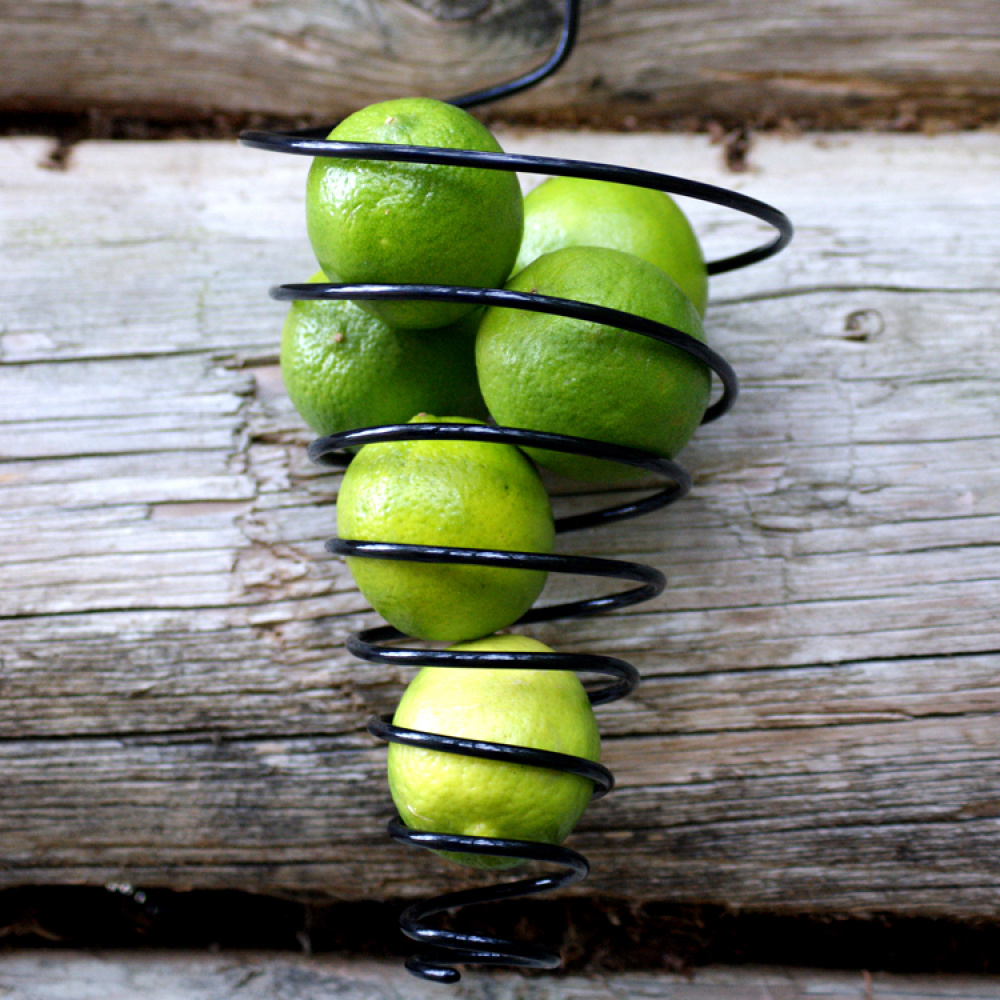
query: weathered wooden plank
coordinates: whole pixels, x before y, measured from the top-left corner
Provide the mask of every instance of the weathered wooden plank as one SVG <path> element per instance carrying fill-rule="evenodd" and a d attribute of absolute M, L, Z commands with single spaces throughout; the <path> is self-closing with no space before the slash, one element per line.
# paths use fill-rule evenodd
<path fill-rule="evenodd" d="M 115 953 L 91 956 L 56 951 L 11 953 L 0 962 L 0 986 L 8 1000 L 132 1000 L 145 996 L 164 1000 L 218 1000 L 237 996 L 242 1000 L 308 1000 L 322 994 L 350 1000 L 422 1000 L 440 997 L 440 986 L 415 979 L 395 963 L 318 956 L 308 959 L 294 956 L 229 953 L 224 955 Z M 1000 984 L 994 976 L 910 976 L 798 969 L 713 966 L 698 970 L 691 976 L 662 973 L 620 973 L 604 975 L 527 978 L 515 973 L 476 971 L 463 979 L 455 994 L 469 1000 L 616 1000 L 622 997 L 655 1000 L 745 1000 L 752 997 L 783 1000 L 995 1000 L 1000 997 Z"/>
<path fill-rule="evenodd" d="M 0 82 L 0 109 L 78 110 L 97 107 L 129 115 L 207 116 L 217 112 L 301 115 L 333 120 L 370 101 L 417 92 L 446 97 L 502 80 L 541 63 L 557 39 L 562 0 L 485 0 L 476 4 L 307 0 L 291 7 L 275 0 L 172 0 L 149 7 L 112 0 L 46 0 L 29 4 L 0 2 L 6 69 Z M 653 4 L 640 0 L 584 4 L 578 51 L 556 78 L 505 103 L 503 112 L 620 120 L 650 115 L 737 120 L 799 114 L 827 123 L 851 124 L 875 118 L 907 126 L 927 115 L 953 122 L 995 118 L 1000 90 L 1000 31 L 991 0 L 962 0 L 945 5 L 916 0 L 873 5 L 854 0 L 832 6 L 816 0 L 797 4 L 793 12 L 779 0 L 719 0 L 713 3 Z"/>
<path fill-rule="evenodd" d="M 995 721 L 984 716 L 833 725 L 783 724 L 767 735 L 751 728 L 609 739 L 605 759 L 622 780 L 613 798 L 592 805 L 572 841 L 596 866 L 581 892 L 755 906 L 802 912 L 814 910 L 976 916 L 995 904 L 995 873 L 986 859 L 997 834 Z M 411 897 L 484 880 L 388 843 L 373 857 L 391 810 L 384 779 L 384 751 L 367 747 L 364 736 L 201 741 L 196 733 L 167 735 L 119 733 L 115 738 L 38 741 L 0 746 L 8 787 L 2 832 L 8 877 L 25 882 L 106 882 L 265 891 L 323 889 L 362 898 Z M 314 693 L 314 700 L 334 705 L 339 691 Z M 269 700 L 280 712 L 280 693 Z"/>
<path fill-rule="evenodd" d="M 799 225 L 793 249 L 756 269 L 714 279 L 708 335 L 741 372 L 744 388 L 734 414 L 702 430 L 681 458 L 696 476 L 693 495 L 663 514 L 563 539 L 561 550 L 648 560 L 667 572 L 670 587 L 658 602 L 612 616 L 530 630 L 557 648 L 625 654 L 645 677 L 636 696 L 600 710 L 607 756 L 620 788 L 586 813 L 574 840 L 595 866 L 579 891 L 806 911 L 993 915 L 999 899 L 998 763 L 1000 420 L 995 363 L 999 137 L 842 136 L 760 141 L 747 174 L 727 174 L 706 138 L 506 132 L 506 148 L 624 162 L 721 182 L 780 204 Z M 0 348 L 0 750 L 6 779 L 0 816 L 0 885 L 71 882 L 326 891 L 343 898 L 412 897 L 467 882 L 466 873 L 388 843 L 373 853 L 390 810 L 380 749 L 362 731 L 369 713 L 391 711 L 407 678 L 398 670 L 362 666 L 343 651 L 345 636 L 373 619 L 342 565 L 321 548 L 332 530 L 338 477 L 308 464 L 307 433 L 283 394 L 275 361 L 283 309 L 265 297 L 268 285 L 311 273 L 301 205 L 305 164 L 220 143 L 82 144 L 63 173 L 40 169 L 45 143 L 21 139 L 0 144 L 1 299 L 6 303 Z M 717 211 L 690 206 L 713 255 L 745 246 L 758 230 Z M 562 509 L 580 510 L 604 499 L 550 478 Z M 593 591 L 588 582 L 553 579 L 544 600 Z"/>

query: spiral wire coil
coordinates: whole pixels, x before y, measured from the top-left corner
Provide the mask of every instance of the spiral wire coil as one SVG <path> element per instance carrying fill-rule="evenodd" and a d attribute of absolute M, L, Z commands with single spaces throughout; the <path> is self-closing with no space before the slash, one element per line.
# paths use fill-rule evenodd
<path fill-rule="evenodd" d="M 464 906 L 521 897 L 571 886 L 588 876 L 589 864 L 581 854 L 565 847 L 527 841 L 416 831 L 393 819 L 387 830 L 396 841 L 426 849 L 532 860 L 552 867 L 555 871 L 496 885 L 453 892 L 408 907 L 399 919 L 403 933 L 430 950 L 407 959 L 407 969 L 425 979 L 451 983 L 461 978 L 453 963 L 552 969 L 561 965 L 558 952 L 540 945 L 434 927 L 430 918 Z M 326 129 L 282 133 L 250 131 L 239 136 L 243 145 L 299 155 L 450 165 L 592 179 L 645 187 L 729 208 L 768 223 L 777 232 L 771 240 L 744 252 L 707 263 L 708 274 L 719 274 L 766 259 L 783 249 L 792 237 L 792 224 L 779 209 L 736 192 L 680 177 L 613 165 L 538 156 L 326 140 Z M 648 514 L 682 498 L 691 488 L 691 477 L 677 463 L 646 452 L 584 438 L 503 426 L 422 422 L 360 428 L 318 439 L 309 446 L 309 458 L 322 465 L 346 467 L 355 449 L 367 443 L 414 440 L 453 440 L 493 442 L 558 451 L 621 463 L 661 478 L 661 489 L 638 500 L 555 519 L 558 534 Z M 613 326 L 675 346 L 706 364 L 717 376 L 723 391 L 705 412 L 703 423 L 719 418 L 734 404 L 739 388 L 735 372 L 721 356 L 683 331 L 632 314 L 577 301 L 498 289 L 432 285 L 313 283 L 280 285 L 270 291 L 277 300 L 434 300 L 535 311 Z M 333 539 L 325 544 L 332 553 L 352 557 L 504 567 L 623 580 L 636 586 L 604 595 L 529 609 L 514 625 L 588 616 L 637 604 L 658 596 L 667 582 L 660 570 L 638 563 L 591 557 Z M 366 662 L 403 666 L 471 667 L 565 670 L 607 678 L 599 687 L 588 687 L 590 703 L 599 706 L 628 696 L 640 682 L 637 669 L 625 660 L 597 654 L 431 650 L 397 644 L 407 636 L 385 624 L 349 637 L 347 650 Z M 615 783 L 611 772 L 600 764 L 569 755 L 513 745 L 446 736 L 395 726 L 389 716 L 372 718 L 367 730 L 378 739 L 437 751 L 523 764 L 578 775 L 592 782 L 594 799 L 609 793 Z M 561 37 L 555 52 L 540 67 L 510 82 L 451 99 L 448 103 L 468 107 L 509 96 L 536 84 L 562 66 L 573 48 L 579 21 L 579 0 L 565 0 Z"/>

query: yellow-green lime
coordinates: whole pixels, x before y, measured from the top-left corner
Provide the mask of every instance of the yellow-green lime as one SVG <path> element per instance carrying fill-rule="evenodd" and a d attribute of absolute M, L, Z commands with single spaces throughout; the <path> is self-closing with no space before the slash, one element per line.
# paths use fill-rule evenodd
<path fill-rule="evenodd" d="M 559 844 L 568 836 L 591 798 L 593 786 L 586 778 L 547 769 L 391 744 L 388 753 L 388 774 L 392 797 L 403 821 L 413 829 L 473 836 L 508 838 Z M 573 672 L 515 669 L 427 667 L 419 672 L 406 690 L 393 719 L 396 725 L 452 736 L 473 738 L 560 752 L 599 761 L 600 737 L 592 706 L 577 676 Z M 525 637 L 504 635 L 459 645 L 453 649 L 552 652 L 547 645 Z M 517 866 L 522 860 L 449 852 L 452 859 L 476 867 L 497 869 Z"/>
<path fill-rule="evenodd" d="M 471 315 L 446 328 L 424 331 L 394 329 L 347 300 L 302 300 L 293 303 L 283 326 L 280 359 L 282 376 L 291 401 L 306 424 L 322 436 L 374 425 L 406 422 L 419 412 L 442 412 L 481 419 L 488 415 L 476 379 L 474 349 L 477 315 Z M 308 281 L 323 283 L 328 279 L 319 271 Z"/>
<path fill-rule="evenodd" d="M 338 536 L 353 540 L 548 553 L 553 549 L 554 531 L 551 503 L 534 465 L 518 448 L 504 443 L 436 440 L 371 443 L 362 447 L 345 472 L 337 504 Z M 347 562 L 362 593 L 385 620 L 406 634 L 417 638 L 454 642 L 481 637 L 513 623 L 532 605 L 544 586 L 546 573 L 537 570 L 348 557 Z M 479 423 L 469 419 L 420 415 L 409 422 Z"/>
<path fill-rule="evenodd" d="M 633 254 L 657 266 L 675 280 L 700 313 L 704 315 L 708 294 L 708 279 L 704 257 L 697 237 L 687 217 L 669 195 L 657 190 L 601 181 L 570 177 L 553 177 L 529 192 L 524 201 L 524 235 L 515 268 L 515 272 L 543 254 L 568 246 L 590 245 L 612 248 Z"/>
<path fill-rule="evenodd" d="M 612 326 L 526 311 L 491 307 L 486 310 L 477 333 L 476 356 L 480 386 L 490 412 L 499 424 L 573 435 L 650 451 L 671 458 L 685 445 L 701 421 L 710 397 L 710 370 L 682 349 Z M 700 316 L 676 283 L 658 268 L 630 254 L 607 248 L 569 247 L 539 257 L 507 282 L 508 289 L 576 300 L 614 308 L 667 324 L 701 341 L 705 340 Z M 573 478 L 598 482 L 620 482 L 637 474 L 627 466 L 563 453 L 531 450 L 539 463 Z"/>
<path fill-rule="evenodd" d="M 308 234 L 320 266 L 331 279 L 342 282 L 419 283 L 481 287 L 502 285 L 511 272 L 520 245 L 523 223 L 523 199 L 516 175 L 512 172 L 468 167 L 322 157 L 314 159 L 307 178 L 306 213 Z M 488 129 L 462 109 L 429 98 L 405 98 L 371 105 L 347 117 L 328 136 L 334 140 L 503 152 Z M 473 307 L 455 303 L 380 300 L 362 303 L 362 307 L 394 326 L 409 328 L 435 328 L 453 322 Z"/>

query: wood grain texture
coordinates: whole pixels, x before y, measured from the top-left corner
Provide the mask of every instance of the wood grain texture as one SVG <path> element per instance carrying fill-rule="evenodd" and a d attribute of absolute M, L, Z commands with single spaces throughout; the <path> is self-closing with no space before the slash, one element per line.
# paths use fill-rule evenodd
<path fill-rule="evenodd" d="M 13 954 L 0 961 L 0 987 L 6 1000 L 134 1000 L 143 996 L 162 1000 L 274 1000 L 310 1000 L 318 996 L 333 996 L 347 1000 L 432 1000 L 441 996 L 440 986 L 413 978 L 397 963 L 339 959 L 325 956 L 308 959 L 279 955 L 228 953 L 223 955 L 175 954 L 108 954 L 88 956 L 59 952 Z M 1000 997 L 1000 983 L 995 978 L 968 976 L 898 976 L 799 969 L 709 967 L 689 976 L 653 973 L 528 978 L 514 973 L 475 971 L 454 988 L 463 1000 L 619 1000 L 623 997 L 649 1000 L 826 1000 L 996 1000 Z"/>
<path fill-rule="evenodd" d="M 0 109 L 64 110 L 103 109 L 125 114 L 201 117 L 217 113 L 261 113 L 335 120 L 367 102 L 414 93 L 443 97 L 498 82 L 539 65 L 556 44 L 562 0 L 484 0 L 448 4 L 422 0 L 300 0 L 176 0 L 139 4 L 117 0 L 0 0 L 5 66 L 0 82 Z M 811 0 L 790 6 L 780 0 L 716 0 L 712 2 L 585 1 L 578 51 L 556 78 L 505 103 L 503 113 L 623 120 L 630 116 L 719 117 L 725 121 L 802 115 L 831 124 L 875 120 L 912 124 L 915 115 L 963 123 L 997 116 L 1000 93 L 1000 24 L 992 0 L 899 0 L 876 4 L 850 0 L 834 4 Z"/>
<path fill-rule="evenodd" d="M 681 457 L 696 479 L 692 495 L 662 514 L 565 538 L 560 550 L 651 561 L 670 581 L 662 597 L 628 612 L 530 630 L 555 648 L 626 655 L 644 675 L 637 694 L 598 713 L 618 790 L 589 809 L 570 843 L 591 857 L 593 875 L 574 892 L 793 911 L 988 916 L 1000 905 L 1000 622 L 1000 408 L 996 360 L 1000 137 L 987 133 L 943 138 L 848 136 L 759 141 L 748 174 L 725 174 L 718 149 L 699 137 L 503 132 L 505 148 L 648 166 L 717 182 L 775 202 L 798 223 L 793 247 L 769 263 L 713 280 L 708 336 L 740 372 L 744 388 L 733 414 L 702 429 Z M 338 476 L 309 465 L 306 432 L 283 392 L 275 361 L 284 308 L 266 298 L 267 286 L 314 270 L 303 222 L 304 162 L 219 143 L 83 143 L 64 172 L 42 169 L 44 142 L 0 142 L 0 299 L 4 304 L 0 365 L 0 885 L 75 883 L 318 891 L 346 899 L 424 896 L 477 878 L 383 838 L 391 810 L 381 748 L 363 730 L 368 715 L 393 709 L 408 675 L 356 662 L 342 647 L 348 633 L 374 620 L 342 564 L 322 550 L 332 530 Z M 687 205 L 712 256 L 744 247 L 762 235 L 755 226 L 708 207 Z M 602 500 L 550 479 L 559 510 L 581 510 Z M 597 592 L 584 580 L 552 582 L 542 601 Z"/>

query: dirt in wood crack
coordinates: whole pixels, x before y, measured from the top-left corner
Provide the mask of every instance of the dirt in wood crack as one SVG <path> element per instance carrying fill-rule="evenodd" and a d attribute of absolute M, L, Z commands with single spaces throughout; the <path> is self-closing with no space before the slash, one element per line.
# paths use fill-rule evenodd
<path fill-rule="evenodd" d="M 706 133 L 729 149 L 756 132 L 792 135 L 807 131 L 857 131 L 938 133 L 993 128 L 1000 122 L 1000 107 L 995 100 L 943 109 L 908 99 L 869 108 L 822 107 L 812 111 L 783 112 L 775 108 L 747 109 L 728 117 L 714 113 L 689 114 L 652 110 L 642 101 L 583 102 L 569 107 L 518 113 L 487 108 L 473 110 L 490 127 L 498 126 L 618 132 L 650 131 L 655 132 Z M 246 129 L 283 130 L 333 127 L 340 119 L 326 115 L 273 115 L 251 112 L 220 112 L 201 114 L 190 111 L 138 109 L 130 107 L 91 107 L 72 110 L 17 110 L 0 108 L 0 136 L 25 135 L 54 137 L 61 146 L 69 148 L 83 140 L 233 139 Z"/>
<path fill-rule="evenodd" d="M 754 912 L 733 913 L 719 907 L 629 901 L 603 898 L 515 901 L 462 911 L 440 925 L 548 944 L 561 950 L 564 972 L 659 970 L 685 973 L 708 964 L 763 964 L 908 973 L 1000 974 L 1000 921 L 962 922 L 951 920 L 881 916 L 858 918 L 792 916 Z M 172 892 L 120 885 L 103 888 L 71 887 L 20 888 L 0 891 L 0 951 L 27 948 L 257 950 L 339 954 L 360 957 L 402 957 L 414 948 L 398 931 L 398 917 L 406 903 L 340 902 L 272 897 L 229 891 Z"/>

